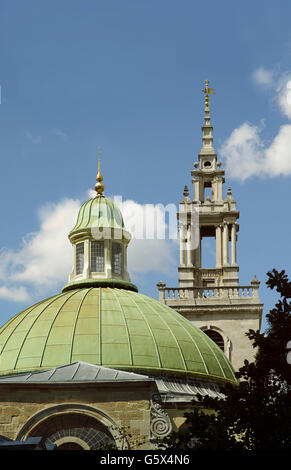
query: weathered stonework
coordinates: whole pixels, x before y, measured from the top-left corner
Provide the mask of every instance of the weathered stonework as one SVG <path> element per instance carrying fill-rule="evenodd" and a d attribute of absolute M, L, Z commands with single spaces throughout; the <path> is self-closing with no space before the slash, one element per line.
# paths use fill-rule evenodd
<path fill-rule="evenodd" d="M 97 441 L 96 432 L 101 433 L 113 440 L 118 448 L 151 448 L 149 440 L 151 426 L 150 421 L 151 395 L 157 390 L 153 381 L 142 385 L 131 384 L 126 386 L 110 384 L 110 386 L 102 385 L 78 384 L 78 386 L 69 384 L 64 385 L 42 384 L 0 384 L 0 434 L 14 440 L 24 440 L 31 436 L 46 436 L 51 443 L 60 442 L 64 442 L 69 430 L 75 430 L 73 442 L 85 449 L 90 448 L 89 440 Z M 90 430 L 86 440 L 85 429 Z"/>
<path fill-rule="evenodd" d="M 188 187 L 184 188 L 184 197 L 180 203 L 177 215 L 180 241 L 179 287 L 168 287 L 162 281 L 157 284 L 159 292 L 159 300 L 174 309 L 203 330 L 207 334 L 214 339 L 213 332 L 220 336 L 220 342 L 226 355 L 236 369 L 242 366 L 244 359 L 253 360 L 255 351 L 245 334 L 249 329 L 260 330 L 263 306 L 259 298 L 258 291 L 260 283 L 255 277 L 248 286 L 240 286 L 238 277 L 239 267 L 237 261 L 237 234 L 239 230 L 238 220 L 239 216 L 230 186 L 227 191 L 227 197 L 223 199 L 224 172 L 213 147 L 212 126 L 210 122 L 210 113 L 208 105 L 205 110 L 202 141 L 203 145 L 198 157 L 199 161 L 194 163 L 194 169 L 191 173 L 194 192 L 192 201 L 189 197 Z M 207 237 L 214 237 L 216 242 L 216 265 L 212 268 L 203 267 L 202 250 L 202 240 Z M 206 196 L 206 188 L 211 188 L 211 197 Z"/>
<path fill-rule="evenodd" d="M 162 406 L 159 394 L 153 394 L 151 403 L 150 414 L 151 419 L 150 422 L 151 423 L 150 430 L 151 441 L 155 444 L 158 439 L 162 439 L 170 434 L 172 430 L 172 424 L 171 420 L 169 416 Z"/>

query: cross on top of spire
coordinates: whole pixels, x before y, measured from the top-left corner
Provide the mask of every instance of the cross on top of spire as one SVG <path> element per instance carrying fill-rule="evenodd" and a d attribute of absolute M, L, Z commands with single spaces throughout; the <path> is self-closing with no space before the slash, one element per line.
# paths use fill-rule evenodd
<path fill-rule="evenodd" d="M 215 90 L 208 87 L 209 81 L 210 80 L 205 80 L 205 89 L 204 89 L 201 91 L 205 93 L 205 111 L 209 111 L 209 94 L 214 94 L 215 92 Z"/>

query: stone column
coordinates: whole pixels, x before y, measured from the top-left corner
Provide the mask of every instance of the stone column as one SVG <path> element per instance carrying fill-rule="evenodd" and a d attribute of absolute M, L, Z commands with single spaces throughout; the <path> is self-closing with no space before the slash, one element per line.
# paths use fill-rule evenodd
<path fill-rule="evenodd" d="M 185 228 L 183 224 L 181 224 L 180 227 L 180 264 L 181 266 L 185 266 L 186 264 L 186 235 L 185 231 L 186 232 Z"/>
<path fill-rule="evenodd" d="M 260 283 L 261 282 L 257 280 L 256 276 L 255 274 L 253 281 L 252 279 L 251 284 L 253 291 L 253 297 L 254 299 L 258 299 L 259 298 L 258 291 Z"/>
<path fill-rule="evenodd" d="M 165 290 L 166 284 L 164 282 L 160 281 L 161 282 L 157 283 L 158 290 L 159 294 L 159 301 L 163 303 L 165 303 Z"/>
<path fill-rule="evenodd" d="M 223 226 L 223 266 L 228 266 L 229 264 L 229 232 L 227 223 L 226 222 Z"/>
<path fill-rule="evenodd" d="M 236 225 L 234 222 L 231 227 L 231 264 L 232 266 L 236 266 L 237 265 L 236 254 Z"/>
<path fill-rule="evenodd" d="M 223 184 L 222 178 L 223 177 L 219 176 L 217 178 L 217 199 L 218 201 L 222 201 L 223 200 L 222 189 L 222 182 Z"/>
<path fill-rule="evenodd" d="M 104 264 L 105 274 L 105 278 L 111 278 L 112 276 L 112 240 L 107 239 L 105 240 L 104 241 Z"/>
<path fill-rule="evenodd" d="M 187 262 L 187 266 L 192 266 L 193 264 L 193 259 L 191 247 L 191 226 L 189 223 L 187 226 Z"/>
<path fill-rule="evenodd" d="M 221 246 L 222 242 L 221 235 L 222 237 L 221 225 L 216 225 L 216 268 L 221 268 L 222 262 L 222 257 Z"/>
<path fill-rule="evenodd" d="M 127 254 L 128 246 L 129 245 L 125 244 L 123 246 L 123 252 L 124 256 L 123 261 L 123 273 L 124 279 L 128 281 L 129 282 L 131 282 L 130 276 L 127 269 Z"/>
<path fill-rule="evenodd" d="M 90 240 L 88 239 L 87 238 L 84 242 L 84 259 L 83 278 L 86 278 L 84 279 L 91 277 L 90 255 L 91 249 Z"/>
<path fill-rule="evenodd" d="M 179 207 L 179 219 L 178 228 L 179 232 L 180 254 L 180 266 L 185 266 L 187 263 L 187 245 L 186 247 L 187 239 L 187 217 L 186 208 L 185 204 L 181 203 Z"/>
<path fill-rule="evenodd" d="M 70 273 L 68 281 L 71 282 L 75 278 L 76 274 L 76 245 L 74 242 L 73 247 L 73 267 L 71 273 Z"/>
<path fill-rule="evenodd" d="M 186 262 L 186 256 L 185 243 L 181 243 L 180 241 L 180 264 L 181 266 L 185 266 Z"/>
<path fill-rule="evenodd" d="M 198 203 L 200 200 L 200 196 L 199 189 L 200 191 L 199 184 L 199 179 L 198 177 L 194 177 L 192 181 L 193 181 L 194 191 L 194 202 Z"/>
<path fill-rule="evenodd" d="M 199 240 L 198 245 L 192 252 L 193 262 L 193 266 L 196 268 L 200 268 L 201 266 L 201 240 Z"/>
<path fill-rule="evenodd" d="M 191 266 L 196 266 L 196 260 L 195 251 L 197 250 L 193 249 L 192 245 L 191 244 L 190 257 L 190 262 Z"/>
<path fill-rule="evenodd" d="M 213 197 L 213 201 L 217 201 L 218 199 L 218 184 L 216 176 L 213 180 L 212 185 Z"/>
<path fill-rule="evenodd" d="M 197 262 L 196 266 L 197 268 L 201 268 L 201 238 L 200 236 L 199 242 L 198 249 L 197 247 L 196 254 L 196 262 Z"/>

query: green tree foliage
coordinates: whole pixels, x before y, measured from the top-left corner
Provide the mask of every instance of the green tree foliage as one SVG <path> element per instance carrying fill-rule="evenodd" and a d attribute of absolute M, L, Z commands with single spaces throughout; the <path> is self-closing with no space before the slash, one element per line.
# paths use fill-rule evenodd
<path fill-rule="evenodd" d="M 280 272 L 274 270 L 267 273 L 268 279 L 266 283 L 270 289 L 276 289 L 281 298 L 273 309 L 267 314 L 268 326 L 266 333 L 250 330 L 247 335 L 257 349 L 255 360 L 251 363 L 245 360 L 244 365 L 237 374 L 239 382 L 238 386 L 227 385 L 223 391 L 226 398 L 222 399 L 199 396 L 193 405 L 193 411 L 185 414 L 186 420 L 186 426 L 164 439 L 161 445 L 171 449 L 216 450 L 291 450 L 291 365 L 287 361 L 287 344 L 291 339 L 291 301 L 291 284 L 284 270 Z"/>

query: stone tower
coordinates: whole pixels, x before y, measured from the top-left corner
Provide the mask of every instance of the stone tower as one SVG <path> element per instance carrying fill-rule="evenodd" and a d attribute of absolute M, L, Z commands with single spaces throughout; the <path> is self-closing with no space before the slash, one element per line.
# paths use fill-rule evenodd
<path fill-rule="evenodd" d="M 260 329 L 263 306 L 259 299 L 258 290 L 260 282 L 254 277 L 249 286 L 239 286 L 237 256 L 237 235 L 239 228 L 237 221 L 240 216 L 230 187 L 228 187 L 227 194 L 223 199 L 223 185 L 225 181 L 225 173 L 217 159 L 217 155 L 213 146 L 213 128 L 210 121 L 209 95 L 215 91 L 209 87 L 206 79 L 204 124 L 202 128 L 202 148 L 191 172 L 194 194 L 193 200 L 189 198 L 188 186 L 184 188 L 184 197 L 180 203 L 177 215 L 180 239 L 179 287 L 168 287 L 162 282 L 158 283 L 159 295 L 159 300 L 173 308 L 198 326 L 220 346 L 237 370 L 243 363 L 244 359 L 252 360 L 254 356 L 254 350 L 250 341 L 245 334 L 249 329 Z M 204 268 L 201 253 L 201 240 L 206 237 L 214 237 L 216 242 L 216 265 L 211 268 Z M 206 195 L 207 188 L 211 188 L 211 197 Z"/>

